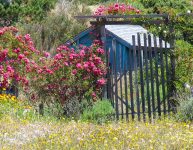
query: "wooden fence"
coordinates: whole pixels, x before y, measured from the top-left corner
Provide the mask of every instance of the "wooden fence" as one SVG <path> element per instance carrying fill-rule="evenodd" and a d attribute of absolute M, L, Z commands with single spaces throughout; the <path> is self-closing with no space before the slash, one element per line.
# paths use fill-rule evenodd
<path fill-rule="evenodd" d="M 173 88 L 173 80 L 175 73 L 175 68 L 173 52 L 173 47 L 166 41 L 159 37 L 149 34 L 143 33 L 145 34 L 138 33 L 137 35 L 133 35 L 132 38 L 133 45 L 129 50 L 129 55 L 126 61 L 123 62 L 121 56 L 121 47 L 118 54 L 117 51 L 116 40 L 114 39 L 112 43 L 112 50 L 108 53 L 113 53 L 113 61 L 109 67 L 107 76 L 108 80 L 107 85 L 107 96 L 111 101 L 112 104 L 115 109 L 115 115 L 117 119 L 135 120 L 136 119 L 140 121 L 143 120 L 151 120 L 166 115 L 171 111 L 173 106 L 170 97 L 172 96 Z M 117 57 L 119 57 L 119 62 L 115 62 Z M 107 61 L 109 60 L 107 56 Z"/>

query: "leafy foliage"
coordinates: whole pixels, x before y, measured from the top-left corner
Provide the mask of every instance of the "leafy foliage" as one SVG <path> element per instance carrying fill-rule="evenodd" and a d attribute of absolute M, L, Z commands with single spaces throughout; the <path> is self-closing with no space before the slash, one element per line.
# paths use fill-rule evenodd
<path fill-rule="evenodd" d="M 41 52 L 35 49 L 35 48 L 29 34 L 24 36 L 16 34 L 17 33 L 17 29 L 13 27 L 5 27 L 0 29 L 0 62 L 1 88 L 7 88 L 16 82 L 19 83 L 16 85 L 21 85 L 26 93 L 31 96 L 30 100 L 39 102 L 41 101 L 45 102 L 50 103 L 57 101 L 64 107 L 66 103 L 70 103 L 73 98 L 77 104 L 86 95 L 91 99 L 95 99 L 101 91 L 101 87 L 106 83 L 104 77 L 106 73 L 106 67 L 104 61 L 104 51 L 101 47 L 102 45 L 101 41 L 97 40 L 89 47 L 81 46 L 76 52 L 73 48 L 69 48 L 67 45 L 62 45 L 56 49 L 56 53 L 53 57 L 47 52 Z M 41 97 L 43 99 L 38 99 Z"/>
<path fill-rule="evenodd" d="M 170 11 L 175 10 L 186 12 L 188 8 L 191 8 L 190 3 L 190 1 L 188 0 L 140 0 L 142 4 L 143 4 L 145 8 L 149 8 L 153 10 L 154 12 L 163 13 L 162 9 L 163 10 L 166 10 L 167 8 L 167 13 L 170 7 Z"/>
<path fill-rule="evenodd" d="M 101 100 L 100 102 L 100 100 L 95 103 L 94 104 L 92 108 L 85 109 L 82 114 L 81 119 L 85 121 L 92 121 L 98 123 L 104 123 L 111 120 L 113 117 L 114 110 L 109 100 Z"/>
<path fill-rule="evenodd" d="M 25 34 L 29 33 L 31 36 L 37 48 L 38 49 L 42 51 L 48 51 L 52 53 L 56 53 L 55 50 L 58 46 L 65 43 L 65 42 L 73 37 L 85 29 L 86 29 L 87 23 L 86 21 L 80 21 L 75 19 L 74 16 L 83 14 L 85 15 L 90 13 L 90 11 L 85 4 L 80 4 L 79 2 L 75 3 L 74 1 L 70 2 L 66 1 L 59 1 L 56 5 L 54 10 L 45 18 L 41 22 L 31 23 L 25 23 L 19 24 L 17 25 L 22 33 Z"/>
<path fill-rule="evenodd" d="M 177 38 L 183 39 L 192 44 L 193 44 L 192 38 L 193 30 L 193 20 L 192 16 L 188 16 L 187 13 L 188 11 L 192 12 L 193 10 L 193 6 L 192 8 L 189 0 L 159 0 L 161 1 L 153 0 L 141 0 L 141 2 L 147 10 L 147 13 L 151 13 L 164 14 L 164 13 L 169 14 L 169 18 L 170 20 L 169 25 L 165 25 L 170 27 L 168 27 L 162 26 L 163 30 L 167 30 L 167 34 L 171 34 L 171 31 L 169 31 L 169 28 L 173 26 L 175 31 L 175 36 Z M 174 35 L 168 35 L 169 37 L 174 36 Z M 183 14 L 185 15 L 182 15 Z"/>
<path fill-rule="evenodd" d="M 185 82 L 186 83 L 189 83 L 187 84 L 193 85 L 193 46 L 187 42 L 181 40 L 177 40 L 179 41 L 176 41 L 176 51 L 175 49 L 177 65 L 176 68 L 176 72 L 177 84 L 178 88 L 183 86 Z"/>
<path fill-rule="evenodd" d="M 85 0 L 77 0 L 83 3 L 86 3 L 89 5 L 94 5 L 102 3 L 109 1 L 107 0 L 88 0 L 85 2 Z"/>
<path fill-rule="evenodd" d="M 178 109 L 177 119 L 181 121 L 187 121 L 185 122 L 192 121 L 193 121 L 193 98 L 187 97 L 184 98 L 186 99 L 181 100 L 180 105 Z"/>
<path fill-rule="evenodd" d="M 40 21 L 46 17 L 48 12 L 52 9 L 57 1 L 55 0 L 24 0 L 26 1 L 20 0 L 15 0 L 11 1 L 5 0 L 1 0 L 0 3 L 0 12 L 1 26 L 13 24 L 19 21 L 19 22 L 23 22 Z"/>

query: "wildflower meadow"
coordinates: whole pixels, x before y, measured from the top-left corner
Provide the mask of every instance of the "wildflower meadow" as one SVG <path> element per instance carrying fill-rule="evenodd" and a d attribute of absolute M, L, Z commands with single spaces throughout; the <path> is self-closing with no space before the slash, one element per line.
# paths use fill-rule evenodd
<path fill-rule="evenodd" d="M 0 149 L 5 150 L 76 150 L 173 150 L 193 150 L 193 124 L 192 71 L 193 67 L 192 24 L 192 3 L 184 0 L 182 4 L 180 0 L 157 1 L 153 0 L 125 1 L 116 2 L 109 0 L 90 0 L 86 2 L 81 0 L 61 0 L 17 1 L 2 0 L 0 4 Z M 158 49 L 164 49 L 159 42 L 160 47 L 156 47 L 158 52 L 151 52 L 152 56 L 148 50 L 144 53 L 137 51 L 141 47 L 139 38 L 134 45 L 135 49 L 131 50 L 128 59 L 136 54 L 136 60 L 131 58 L 130 63 L 141 62 L 137 65 L 133 64 L 134 68 L 139 68 L 138 72 L 130 67 L 128 72 L 124 66 L 124 74 L 116 69 L 117 65 L 111 66 L 109 59 L 117 60 L 114 50 L 112 55 L 105 47 L 112 38 L 117 38 L 117 47 L 112 44 L 112 49 L 117 49 L 121 47 L 120 37 L 109 32 L 104 37 L 105 31 L 98 27 L 105 27 L 108 21 L 108 26 L 126 22 L 135 23 L 142 22 L 141 27 L 156 35 L 160 35 L 170 47 L 166 53 Z M 165 67 L 168 72 L 159 69 L 152 71 L 148 68 L 148 62 L 153 66 L 152 57 L 161 57 L 166 56 L 161 61 L 157 58 L 155 65 Z M 151 117 L 155 106 L 150 105 L 155 100 L 160 113 Z M 168 42 L 175 37 L 173 48 Z M 147 55 L 146 61 L 140 60 L 141 56 Z M 161 107 L 162 98 L 168 103 Z M 157 76 L 149 82 L 148 76 Z M 139 97 L 147 98 L 149 103 L 143 101 Z M 89 32 L 89 40 L 83 33 Z M 159 16 L 163 17 L 168 14 L 167 18 L 160 20 Z M 166 105 L 169 109 L 162 112 L 162 107 L 166 108 Z M 122 110 L 122 114 L 117 113 L 118 109 Z M 84 35 L 82 39 L 77 39 L 80 35 Z M 156 25 L 149 22 L 160 22 Z M 170 94 L 169 87 L 174 89 Z M 124 86 L 122 86 L 122 78 L 124 78 Z M 170 78 L 170 74 L 176 75 Z M 111 90 L 111 96 L 107 91 Z M 137 115 L 142 117 L 138 120 Z M 120 57 L 127 55 L 123 53 Z M 148 18 L 144 18 L 147 13 Z M 150 20 L 154 13 L 154 18 Z M 164 24 L 160 24 L 164 19 Z M 148 117 L 149 112 L 149 119 L 143 119 Z M 124 45 L 127 42 L 123 40 Z"/>

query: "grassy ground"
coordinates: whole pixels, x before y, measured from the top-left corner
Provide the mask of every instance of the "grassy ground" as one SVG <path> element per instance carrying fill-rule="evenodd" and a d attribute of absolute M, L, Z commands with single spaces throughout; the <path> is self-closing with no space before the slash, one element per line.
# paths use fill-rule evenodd
<path fill-rule="evenodd" d="M 135 122 L 131 123 L 111 123 L 102 125 L 98 125 L 89 123 L 81 122 L 69 121 L 67 122 L 62 120 L 58 121 L 39 120 L 31 122 L 32 121 L 14 119 L 9 116 L 6 116 L 0 120 L 0 149 L 75 149 L 110 149 L 108 150 L 117 149 L 181 149 L 193 149 L 193 126 L 183 123 L 177 123 L 169 120 L 165 121 L 158 121 L 152 124 Z"/>
<path fill-rule="evenodd" d="M 79 121 L 69 121 L 62 119 L 50 118 L 47 116 L 41 117 L 34 113 L 33 112 L 32 108 L 29 107 L 20 102 L 19 103 L 13 98 L 13 100 L 6 100 L 11 99 L 4 96 L 3 99 L 7 99 L 5 100 L 0 100 L 0 149 L 19 149 L 23 149 L 27 150 L 32 149 L 43 149 L 50 150 L 54 149 L 77 150 L 79 149 L 84 150 L 93 150 L 97 149 L 102 150 L 113 150 L 117 149 L 121 150 L 132 149 L 143 149 L 141 150 L 150 149 L 155 149 L 160 150 L 165 149 L 174 150 L 189 149 L 193 149 L 193 125 L 185 123 L 172 121 L 167 119 L 160 121 L 156 121 L 152 124 L 148 123 L 130 122 L 131 123 L 117 122 L 113 122 L 105 124 L 99 125 L 91 123 Z"/>

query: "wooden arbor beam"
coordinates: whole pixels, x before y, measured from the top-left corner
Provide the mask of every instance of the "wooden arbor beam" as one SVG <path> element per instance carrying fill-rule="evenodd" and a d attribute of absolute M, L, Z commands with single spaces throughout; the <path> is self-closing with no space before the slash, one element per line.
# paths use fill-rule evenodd
<path fill-rule="evenodd" d="M 119 19 L 124 19 L 139 18 L 168 18 L 168 14 L 151 14 L 143 15 L 137 14 L 139 15 L 105 15 L 97 16 L 93 15 L 83 16 L 75 16 L 75 18 L 80 19 L 98 19 L 100 20 L 101 18 L 110 19 L 116 19 L 114 18 Z"/>
<path fill-rule="evenodd" d="M 154 24 L 158 25 L 167 22 L 169 18 L 168 14 L 152 14 L 142 15 L 139 14 L 135 15 L 105 15 L 97 16 L 93 15 L 85 16 L 75 16 L 76 19 L 88 19 L 92 20 L 90 22 L 91 25 L 99 26 L 108 25 L 114 25 L 118 24 L 121 25 L 126 24 L 130 24 L 134 25 L 147 23 L 148 24 Z M 141 19 L 135 21 L 131 19 L 133 19 Z M 121 20 L 123 19 L 128 19 L 126 20 Z M 146 20 L 143 20 L 144 19 Z"/>

